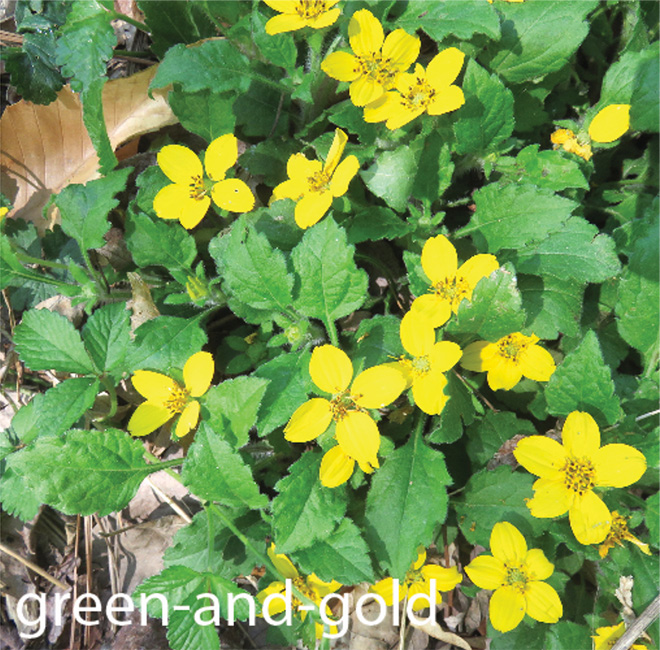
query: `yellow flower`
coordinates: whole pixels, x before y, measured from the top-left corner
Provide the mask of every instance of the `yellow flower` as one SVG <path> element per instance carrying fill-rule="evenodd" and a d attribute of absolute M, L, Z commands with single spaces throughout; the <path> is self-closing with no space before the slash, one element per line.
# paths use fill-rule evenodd
<path fill-rule="evenodd" d="M 552 575 L 554 568 L 540 549 L 528 549 L 525 539 L 515 526 L 507 522 L 497 522 L 493 528 L 490 538 L 490 548 L 493 556 L 479 555 L 464 570 L 474 584 L 483 589 L 495 590 L 490 600 L 489 615 L 493 627 L 500 632 L 507 632 L 518 626 L 525 614 L 538 621 L 546 623 L 556 623 L 563 614 L 562 604 L 555 589 L 543 581 Z"/>
<path fill-rule="evenodd" d="M 623 546 L 623 540 L 628 541 L 636 545 L 641 551 L 647 555 L 651 555 L 648 544 L 643 543 L 630 532 L 628 528 L 628 517 L 622 516 L 616 510 L 611 512 L 612 520 L 611 526 L 606 538 L 599 548 L 599 554 L 601 558 L 606 557 L 610 549 L 616 545 Z"/>
<path fill-rule="evenodd" d="M 9 208 L 7 207 L 0 207 L 0 222 L 2 221 L 5 216 L 9 211 Z"/>
<path fill-rule="evenodd" d="M 307 576 L 301 576 L 286 554 L 275 554 L 275 545 L 271 544 L 267 552 L 270 559 L 284 580 L 288 579 L 292 581 L 292 586 L 314 603 L 319 607 L 323 597 L 330 593 L 336 592 L 342 585 L 334 580 L 330 583 L 322 581 L 314 574 Z M 257 594 L 257 598 L 262 604 L 266 597 L 274 593 L 284 594 L 286 589 L 285 581 L 275 581 Z M 293 594 L 291 601 L 292 609 L 298 613 L 302 621 L 305 620 L 308 612 L 304 603 Z M 283 612 L 285 607 L 285 602 L 278 598 L 269 602 L 268 613 L 271 617 Z M 316 637 L 321 638 L 323 634 L 323 624 L 315 623 Z M 331 617 L 331 610 L 326 605 L 326 614 Z M 331 633 L 336 634 L 336 628 L 331 628 Z"/>
<path fill-rule="evenodd" d="M 254 197 L 250 189 L 243 181 L 233 178 L 225 179 L 227 170 L 235 164 L 238 157 L 237 140 L 233 134 L 226 134 L 214 140 L 207 148 L 203 166 L 198 156 L 190 149 L 181 145 L 167 145 L 158 153 L 157 160 L 162 171 L 173 183 L 162 188 L 154 198 L 154 210 L 158 217 L 165 219 L 178 219 L 186 229 L 192 229 L 201 221 L 208 209 L 212 200 L 220 208 L 235 212 L 243 212 L 251 210 L 254 205 Z M 210 180 L 204 179 L 204 167 Z"/>
<path fill-rule="evenodd" d="M 544 436 L 530 436 L 519 441 L 514 451 L 515 459 L 531 473 L 540 477 L 533 485 L 534 497 L 526 502 L 533 517 L 542 518 L 558 517 L 568 512 L 571 527 L 576 538 L 583 545 L 603 542 L 611 526 L 611 515 L 606 505 L 592 490 L 597 487 L 625 487 L 637 481 L 643 474 L 646 468 L 646 460 L 643 454 L 629 445 L 617 443 L 600 446 L 600 434 L 597 424 L 588 413 L 574 411 L 567 416 L 562 433 L 563 445 L 551 438 Z"/>
<path fill-rule="evenodd" d="M 594 643 L 594 650 L 608 650 L 613 647 L 626 630 L 625 624 L 623 621 L 615 626 L 609 626 L 597 628 L 596 632 L 596 636 L 592 636 Z M 633 644 L 630 648 L 630 650 L 647 650 L 647 646 L 640 644 Z"/>
<path fill-rule="evenodd" d="M 426 551 L 422 545 L 418 549 L 418 557 L 412 564 L 398 590 L 399 602 L 405 598 L 409 599 L 416 594 L 422 593 L 429 595 L 432 587 L 430 581 L 434 579 L 438 598 L 436 602 L 441 603 L 441 592 L 448 592 L 452 590 L 462 581 L 462 577 L 455 566 L 447 568 L 434 564 L 426 564 Z M 394 597 L 393 579 L 389 577 L 379 581 L 370 588 L 370 592 L 378 594 L 382 596 L 387 606 L 392 606 Z M 419 599 L 413 602 L 412 610 L 417 611 L 427 606 L 425 599 Z"/>
<path fill-rule="evenodd" d="M 613 104 L 606 107 L 599 111 L 590 123 L 588 130 L 589 135 L 592 140 L 601 143 L 609 143 L 619 138 L 629 129 L 630 123 L 630 110 L 631 106 L 627 104 Z"/>
<path fill-rule="evenodd" d="M 378 99 L 390 88 L 392 88 L 399 74 L 407 70 L 416 59 L 420 49 L 420 40 L 401 29 L 396 29 L 385 38 L 382 25 L 368 9 L 361 9 L 353 14 L 348 29 L 349 41 L 354 54 L 343 52 L 332 53 L 322 62 L 321 67 L 326 74 L 336 80 L 350 82 L 349 92 L 352 103 L 357 106 L 364 106 Z"/>
<path fill-rule="evenodd" d="M 581 142 L 571 129 L 557 129 L 551 136 L 551 141 L 555 150 L 562 146 L 565 151 L 582 157 L 585 161 L 589 161 L 593 156 L 591 148 L 589 144 Z"/>
<path fill-rule="evenodd" d="M 281 183 L 274 188 L 271 201 L 289 198 L 297 202 L 295 210 L 295 220 L 299 227 L 305 229 L 315 224 L 323 217 L 330 207 L 334 198 L 345 194 L 351 181 L 359 169 L 359 163 L 356 157 L 352 155 L 340 162 L 348 137 L 344 131 L 336 129 L 334 138 L 324 165 L 319 160 L 310 160 L 300 153 L 292 155 L 289 159 L 287 165 L 288 180 Z"/>
<path fill-rule="evenodd" d="M 331 399 L 313 398 L 304 403 L 295 411 L 284 430 L 285 438 L 292 442 L 307 442 L 315 439 L 327 430 L 333 420 L 336 424 L 336 438 L 338 445 L 325 453 L 320 470 L 321 483 L 328 487 L 335 487 L 348 480 L 353 471 L 356 460 L 364 472 L 370 473 L 379 466 L 377 456 L 380 445 L 380 435 L 376 424 L 366 409 L 379 409 L 393 402 L 405 388 L 405 380 L 403 374 L 395 368 L 384 365 L 372 367 L 358 374 L 349 387 L 353 372 L 352 364 L 346 353 L 331 345 L 323 345 L 314 349 L 311 357 L 309 369 L 312 380 L 320 390 L 332 395 Z"/>
<path fill-rule="evenodd" d="M 480 254 L 472 257 L 458 268 L 456 249 L 445 236 L 439 235 L 426 241 L 422 251 L 421 260 L 422 267 L 431 284 L 429 293 L 415 299 L 411 308 L 425 314 L 435 328 L 443 325 L 449 318 L 452 312 L 457 313 L 459 305 L 463 299 L 471 300 L 472 294 L 479 280 L 490 274 L 500 266 L 495 256 L 488 254 Z"/>
<path fill-rule="evenodd" d="M 128 431 L 135 436 L 144 436 L 155 430 L 176 415 L 181 414 L 175 429 L 175 436 L 183 437 L 195 427 L 199 419 L 200 403 L 195 398 L 199 398 L 209 389 L 214 372 L 214 363 L 212 355 L 206 352 L 198 352 L 188 359 L 183 368 L 184 387 L 168 376 L 152 371 L 139 370 L 134 373 L 132 380 L 134 387 L 147 401 L 139 405 L 128 423 Z"/>
<path fill-rule="evenodd" d="M 326 27 L 334 23 L 340 15 L 340 9 L 335 7 L 339 0 L 264 0 L 266 4 L 281 14 L 271 18 L 266 24 L 265 28 L 267 33 L 271 35 L 297 30 L 307 26 L 317 29 Z"/>
<path fill-rule="evenodd" d="M 403 126 L 425 112 L 431 115 L 440 115 L 459 109 L 466 101 L 461 87 L 453 84 L 462 68 L 465 55 L 454 46 L 442 51 L 432 59 L 425 70 L 420 64 L 416 64 L 414 73 L 401 73 L 395 81 L 396 92 L 388 92 L 365 107 L 364 118 L 366 122 L 378 122 L 385 121 L 388 129 L 393 130 Z"/>
<path fill-rule="evenodd" d="M 504 336 L 494 343 L 483 341 L 475 342 L 467 346 L 461 359 L 461 365 L 466 369 L 477 372 L 488 372 L 487 381 L 492 390 L 504 389 L 510 391 L 524 376 L 535 381 L 548 381 L 556 368 L 554 361 L 550 353 L 536 344 L 540 340 L 534 334 L 527 336 L 517 332 Z"/>
<path fill-rule="evenodd" d="M 414 358 L 410 359 L 403 357 L 398 360 L 403 369 L 407 380 L 408 386 L 412 386 L 413 397 L 416 405 L 424 412 L 430 415 L 437 415 L 441 413 L 448 399 L 444 392 L 447 380 L 444 374 L 456 364 L 461 356 L 461 349 L 457 344 L 449 341 L 436 342 L 434 329 L 431 323 L 423 314 L 411 310 L 404 315 L 400 327 L 400 335 L 403 348 Z"/>

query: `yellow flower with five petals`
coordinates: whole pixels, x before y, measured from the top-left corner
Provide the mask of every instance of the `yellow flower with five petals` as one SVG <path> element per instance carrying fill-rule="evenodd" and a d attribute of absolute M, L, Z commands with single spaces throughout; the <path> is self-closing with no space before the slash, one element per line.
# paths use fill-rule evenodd
<path fill-rule="evenodd" d="M 183 368 L 184 387 L 168 376 L 160 373 L 146 370 L 137 370 L 132 377 L 133 387 L 147 400 L 137 407 L 128 424 L 128 432 L 135 436 L 145 436 L 158 428 L 176 415 L 181 413 L 174 432 L 177 437 L 183 437 L 195 427 L 199 419 L 200 403 L 195 399 L 204 395 L 209 388 L 215 369 L 212 355 L 207 352 L 198 352 L 188 359 Z"/>
<path fill-rule="evenodd" d="M 623 620 L 618 625 L 601 627 L 596 629 L 596 635 L 591 637 L 594 641 L 594 650 L 610 650 L 627 630 Z M 634 644 L 629 647 L 629 650 L 647 650 L 647 646 L 643 644 Z"/>
<path fill-rule="evenodd" d="M 568 512 L 570 525 L 577 540 L 582 544 L 588 545 L 603 542 L 610 529 L 612 517 L 608 508 L 593 489 L 600 487 L 625 487 L 637 481 L 645 473 L 647 463 L 644 455 L 636 449 L 626 444 L 616 443 L 600 446 L 600 430 L 589 413 L 574 411 L 566 419 L 562 432 L 562 444 L 546 436 L 536 435 L 521 439 L 514 450 L 515 459 L 531 473 L 539 477 L 533 485 L 534 496 L 526 502 L 532 516 L 540 518 L 558 517 Z"/>
<path fill-rule="evenodd" d="M 479 555 L 470 562 L 465 571 L 474 584 L 483 589 L 494 590 L 489 607 L 489 617 L 494 628 L 501 632 L 507 632 L 517 627 L 526 614 L 538 621 L 546 623 L 556 623 L 563 614 L 563 606 L 555 589 L 543 581 L 552 575 L 554 568 L 540 549 L 528 549 L 525 538 L 516 527 L 507 522 L 499 522 L 493 527 L 490 538 L 490 549 L 493 555 Z"/>
<path fill-rule="evenodd" d="M 155 196 L 153 206 L 157 216 L 163 219 L 176 219 L 187 229 L 192 229 L 200 222 L 207 212 L 212 200 L 219 208 L 234 212 L 245 212 L 251 210 L 254 205 L 254 196 L 246 183 L 239 179 L 234 178 L 226 179 L 226 172 L 236 163 L 238 156 L 237 140 L 233 134 L 227 134 L 213 140 L 205 152 L 204 167 L 198 156 L 190 149 L 181 145 L 168 145 L 162 148 L 157 157 L 159 167 L 173 183 L 162 188 Z M 204 175 L 206 169 L 207 180 Z"/>
<path fill-rule="evenodd" d="M 336 129 L 332 144 L 324 164 L 317 160 L 310 160 L 302 153 L 295 154 L 290 157 L 287 164 L 288 179 L 274 188 L 271 201 L 288 198 L 297 202 L 295 210 L 295 219 L 298 226 L 305 229 L 315 224 L 323 217 L 330 207 L 334 198 L 344 195 L 351 181 L 359 169 L 359 162 L 353 154 L 340 161 L 348 138 L 344 131 Z"/>
<path fill-rule="evenodd" d="M 266 32 L 270 35 L 293 31 L 309 26 L 315 29 L 320 29 L 332 25 L 340 15 L 340 9 L 335 6 L 340 0 L 264 0 L 267 5 L 279 13 L 267 21 L 265 28 Z"/>
<path fill-rule="evenodd" d="M 325 432 L 334 420 L 336 427 L 336 438 L 338 445 L 329 450 L 324 456 L 320 470 L 321 483 L 327 487 L 336 487 L 350 478 L 356 461 L 364 472 L 369 473 L 379 466 L 377 455 L 380 445 L 380 435 L 376 423 L 367 410 L 382 408 L 394 401 L 405 388 L 405 380 L 401 371 L 388 365 L 375 366 L 359 373 L 352 382 L 353 368 L 349 357 L 340 349 L 331 345 L 323 345 L 313 349 L 309 369 L 312 380 L 320 390 L 331 395 L 331 399 L 321 398 L 312 398 L 296 409 L 284 430 L 285 438 L 291 442 L 310 442 Z"/>

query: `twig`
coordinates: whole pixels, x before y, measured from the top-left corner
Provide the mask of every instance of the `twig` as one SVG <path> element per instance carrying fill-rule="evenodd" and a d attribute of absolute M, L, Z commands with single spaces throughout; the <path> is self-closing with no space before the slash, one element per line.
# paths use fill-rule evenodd
<path fill-rule="evenodd" d="M 3 552 L 20 562 L 30 570 L 44 578 L 56 586 L 65 591 L 70 589 L 71 587 L 65 583 L 51 576 L 37 565 L 19 555 L 0 542 L 0 552 Z"/>
<path fill-rule="evenodd" d="M 612 647 L 611 650 L 628 650 L 634 641 L 638 639 L 660 614 L 660 594 L 652 602 L 641 615 L 628 627 L 624 633 Z"/>
<path fill-rule="evenodd" d="M 111 536 L 106 534 L 106 530 L 101 518 L 94 514 L 94 519 L 104 535 L 102 535 L 107 547 L 108 557 L 108 568 L 111 586 L 111 590 L 113 597 L 118 591 L 118 574 L 117 561 L 114 548 L 113 548 Z M 113 622 L 111 628 L 113 633 L 116 633 L 117 627 Z"/>
<path fill-rule="evenodd" d="M 480 399 L 484 402 L 484 404 L 494 412 L 497 413 L 498 411 L 479 391 L 479 390 L 473 387 L 454 369 L 453 372 L 466 387 L 473 392 Z"/>
<path fill-rule="evenodd" d="M 76 603 L 78 594 L 78 562 L 77 560 L 79 556 L 78 552 L 80 537 L 80 515 L 76 515 L 76 532 L 74 546 L 74 578 L 72 600 Z M 72 617 L 71 624 L 69 646 L 70 650 L 75 650 L 76 617 Z"/>
<path fill-rule="evenodd" d="M 86 590 L 87 594 L 92 594 L 92 544 L 91 521 L 91 516 L 84 516 L 84 523 L 85 545 L 86 575 Z M 83 643 L 85 647 L 89 647 L 89 638 L 90 630 L 88 625 L 85 625 L 83 632 Z M 85 612 L 85 621 L 88 620 L 87 616 L 88 612 Z"/>
<path fill-rule="evenodd" d="M 177 504 L 166 494 L 151 481 L 149 476 L 146 481 L 157 495 L 161 497 L 184 521 L 189 524 L 192 523 L 192 518 Z"/>

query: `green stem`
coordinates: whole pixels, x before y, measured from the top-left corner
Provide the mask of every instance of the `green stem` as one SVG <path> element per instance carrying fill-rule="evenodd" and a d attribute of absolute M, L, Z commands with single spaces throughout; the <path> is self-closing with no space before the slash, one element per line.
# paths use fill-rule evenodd
<path fill-rule="evenodd" d="M 177 473 L 170 469 L 171 467 L 182 464 L 184 459 L 175 459 L 168 461 L 161 461 L 156 456 L 145 450 L 144 449 L 143 455 L 153 463 L 150 467 L 158 466 L 157 469 L 162 469 L 169 475 L 180 483 L 183 483 L 182 479 Z"/>
<path fill-rule="evenodd" d="M 68 268 L 67 265 L 61 263 L 34 257 L 28 255 L 17 250 L 15 250 L 18 260 L 26 264 L 34 264 L 47 267 L 66 270 Z"/>
<path fill-rule="evenodd" d="M 146 33 L 150 33 L 151 31 L 149 27 L 146 24 L 136 20 L 124 14 L 115 11 L 111 12 L 114 17 L 113 19 L 119 19 L 124 21 L 134 26 L 138 29 Z"/>
<path fill-rule="evenodd" d="M 334 322 L 326 312 L 326 317 L 323 322 L 324 322 L 331 344 L 336 347 L 339 347 L 339 343 L 338 332 L 334 323 Z"/>
<path fill-rule="evenodd" d="M 117 395 L 115 388 L 112 382 L 109 378 L 105 378 L 102 380 L 102 384 L 106 389 L 110 398 L 110 408 L 103 420 L 109 420 L 114 417 L 117 411 L 118 406 Z"/>

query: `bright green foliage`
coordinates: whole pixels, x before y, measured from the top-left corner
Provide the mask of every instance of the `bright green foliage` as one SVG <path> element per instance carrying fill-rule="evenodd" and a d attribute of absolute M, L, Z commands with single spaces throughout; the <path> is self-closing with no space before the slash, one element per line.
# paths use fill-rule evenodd
<path fill-rule="evenodd" d="M 130 330 L 129 313 L 126 309 L 124 304 L 116 303 L 99 308 L 90 317 L 83 329 L 83 337 L 87 350 L 100 372 L 109 374 L 116 379 L 121 378 L 130 341 Z"/>
<path fill-rule="evenodd" d="M 204 138 L 208 143 L 220 136 L 234 131 L 236 118 L 232 111 L 233 99 L 228 93 L 221 93 L 208 89 L 203 89 L 196 92 L 184 92 L 179 89 L 170 92 L 168 99 L 171 108 L 181 123 L 187 130 Z"/>
<path fill-rule="evenodd" d="M 358 212 L 346 226 L 348 242 L 354 244 L 369 240 L 392 239 L 409 234 L 412 228 L 410 224 L 403 220 L 393 211 L 383 207 L 378 207 Z"/>
<path fill-rule="evenodd" d="M 656 494 L 648 498 L 646 502 L 646 509 L 645 522 L 649 530 L 650 538 L 652 545 L 659 546 L 658 541 L 660 538 L 659 532 L 660 512 L 660 501 L 659 497 L 660 493 L 656 493 Z"/>
<path fill-rule="evenodd" d="M 463 434 L 464 425 L 468 425 L 473 421 L 475 414 L 475 408 L 469 391 L 459 377 L 452 373 L 448 373 L 447 378 L 448 383 L 443 392 L 450 397 L 441 414 L 435 418 L 434 423 L 435 427 L 427 437 L 428 441 L 435 444 L 447 444 L 457 441 Z"/>
<path fill-rule="evenodd" d="M 361 322 L 356 333 L 357 344 L 354 359 L 363 359 L 365 368 L 371 367 L 389 358 L 397 358 L 404 354 L 399 335 L 400 320 L 393 316 L 384 316 L 376 315 L 370 319 L 366 319 Z"/>
<path fill-rule="evenodd" d="M 373 165 L 361 173 L 363 179 L 366 185 L 371 192 L 385 201 L 390 207 L 398 212 L 402 212 L 407 208 L 408 198 L 411 194 L 417 168 L 417 160 L 412 148 L 403 147 L 393 151 L 387 151 L 379 155 Z"/>
<path fill-rule="evenodd" d="M 659 81 L 660 74 L 659 65 L 659 49 L 657 41 L 654 46 L 645 51 L 644 63 L 639 67 L 635 80 L 636 84 L 632 94 L 631 103 L 631 120 L 633 128 L 657 133 L 659 129 L 659 114 L 660 110 L 659 99 L 660 94 Z"/>

